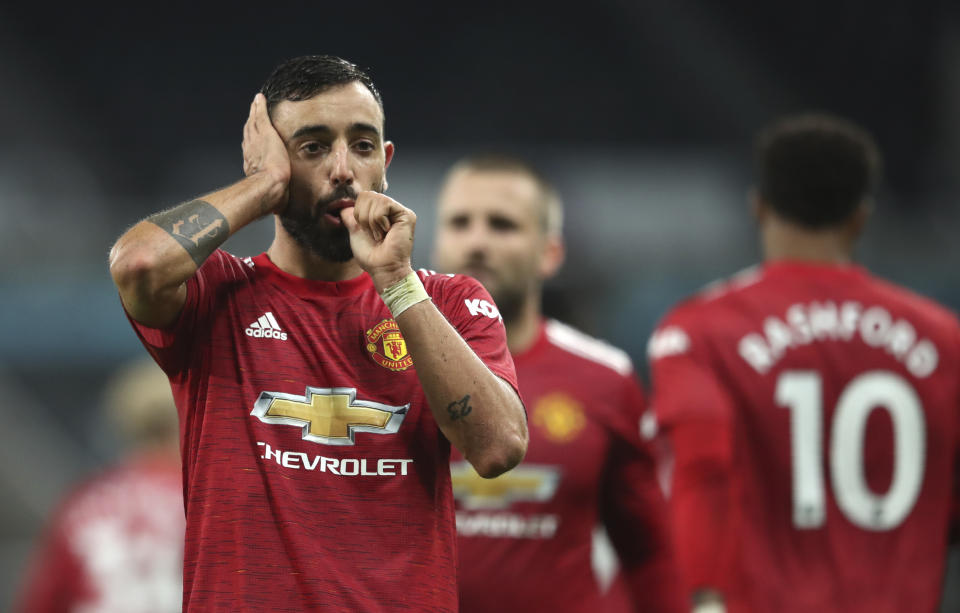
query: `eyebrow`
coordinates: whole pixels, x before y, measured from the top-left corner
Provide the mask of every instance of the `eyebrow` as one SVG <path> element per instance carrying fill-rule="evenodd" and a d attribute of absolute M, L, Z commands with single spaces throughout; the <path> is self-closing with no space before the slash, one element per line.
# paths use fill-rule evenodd
<path fill-rule="evenodd" d="M 301 127 L 291 137 L 295 139 L 307 135 L 330 135 L 333 131 L 330 127 L 322 124 L 314 124 Z M 350 124 L 348 131 L 353 132 L 364 132 L 371 133 L 379 138 L 381 133 L 376 127 L 370 124 L 361 122 Z"/>

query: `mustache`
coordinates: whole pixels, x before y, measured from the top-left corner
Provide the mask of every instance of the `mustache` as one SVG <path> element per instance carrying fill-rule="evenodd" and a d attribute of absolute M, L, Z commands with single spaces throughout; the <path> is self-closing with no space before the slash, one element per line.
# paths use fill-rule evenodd
<path fill-rule="evenodd" d="M 350 199 L 356 201 L 357 197 L 357 191 L 350 185 L 344 184 L 334 189 L 334 190 L 329 196 L 319 199 L 316 205 L 316 210 L 322 212 L 333 202 L 345 199 Z"/>
<path fill-rule="evenodd" d="M 471 269 L 478 270 L 484 272 L 493 272 L 486 258 L 481 255 L 470 256 L 459 265 L 460 270 Z"/>
<path fill-rule="evenodd" d="M 323 211 L 333 202 L 345 199 L 350 199 L 356 201 L 357 197 L 357 192 L 351 184 L 344 184 L 334 189 L 331 194 L 318 200 L 316 205 L 318 211 Z M 381 179 L 371 186 L 370 190 L 379 193 L 384 193 L 384 183 Z"/>

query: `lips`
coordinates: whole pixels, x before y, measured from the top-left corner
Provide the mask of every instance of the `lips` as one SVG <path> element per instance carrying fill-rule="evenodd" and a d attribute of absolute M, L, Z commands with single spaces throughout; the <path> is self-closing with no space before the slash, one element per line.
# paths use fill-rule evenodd
<path fill-rule="evenodd" d="M 343 224 L 340 214 L 343 209 L 355 206 L 355 202 L 353 199 L 346 198 L 334 201 L 327 205 L 324 215 L 328 222 L 338 226 Z"/>

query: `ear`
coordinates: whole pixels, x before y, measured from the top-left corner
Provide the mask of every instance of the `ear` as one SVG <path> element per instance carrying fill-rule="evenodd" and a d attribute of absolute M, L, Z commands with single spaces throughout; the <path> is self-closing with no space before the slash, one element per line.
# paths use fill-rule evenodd
<path fill-rule="evenodd" d="M 547 279 L 555 276 L 561 267 L 565 258 L 565 246 L 562 237 L 558 236 L 548 236 L 544 242 L 542 254 L 539 269 L 541 279 Z"/>
<path fill-rule="evenodd" d="M 748 191 L 747 198 L 751 216 L 758 225 L 762 225 L 766 218 L 768 213 L 768 207 L 760 195 L 759 190 L 755 187 L 751 187 Z"/>
<path fill-rule="evenodd" d="M 395 151 L 395 145 L 390 141 L 386 141 L 384 144 L 385 162 L 384 167 L 384 171 L 388 168 L 393 158 Z M 388 186 L 386 172 L 384 172 L 383 184 L 383 189 L 385 192 Z"/>
<path fill-rule="evenodd" d="M 872 199 L 864 199 L 858 206 L 852 215 L 846 227 L 846 232 L 850 241 L 856 241 L 862 233 L 867 222 L 872 214 L 874 206 Z"/>

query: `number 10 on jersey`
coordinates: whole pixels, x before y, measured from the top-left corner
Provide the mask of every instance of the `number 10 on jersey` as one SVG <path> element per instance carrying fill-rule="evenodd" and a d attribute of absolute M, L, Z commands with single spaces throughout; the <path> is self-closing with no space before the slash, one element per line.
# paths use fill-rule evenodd
<path fill-rule="evenodd" d="M 840 393 L 833 415 L 827 459 L 829 465 L 830 485 L 839 509 L 848 520 L 860 528 L 877 531 L 892 530 L 901 524 L 915 506 L 923 482 L 926 436 L 924 413 L 920 400 L 914 389 L 903 377 L 888 371 L 870 371 L 857 376 Z M 817 371 L 785 371 L 777 378 L 776 403 L 790 409 L 793 509 L 793 525 L 800 529 L 816 529 L 822 527 L 826 519 L 826 499 L 823 460 L 823 408 L 822 377 Z M 893 477 L 888 491 L 880 496 L 868 487 L 864 469 L 864 442 L 868 417 L 876 409 L 887 410 L 893 425 Z"/>

